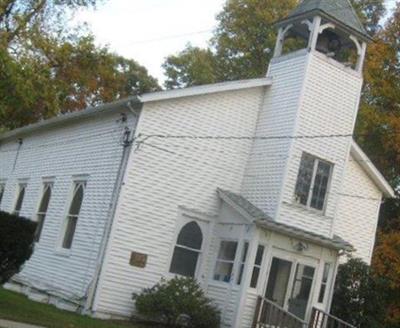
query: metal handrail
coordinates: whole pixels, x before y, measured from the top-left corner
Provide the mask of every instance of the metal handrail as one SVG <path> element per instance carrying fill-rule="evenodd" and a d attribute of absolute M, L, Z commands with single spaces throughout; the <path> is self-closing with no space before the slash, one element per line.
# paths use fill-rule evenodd
<path fill-rule="evenodd" d="M 324 328 L 328 327 L 337 328 L 356 328 L 356 327 L 348 323 L 343 320 L 336 317 L 322 310 L 315 308 L 313 308 L 309 328 Z"/>
<path fill-rule="evenodd" d="M 275 303 L 263 297 L 259 296 L 257 302 L 255 314 L 252 327 L 255 328 L 308 328 L 308 323 L 289 312 Z"/>

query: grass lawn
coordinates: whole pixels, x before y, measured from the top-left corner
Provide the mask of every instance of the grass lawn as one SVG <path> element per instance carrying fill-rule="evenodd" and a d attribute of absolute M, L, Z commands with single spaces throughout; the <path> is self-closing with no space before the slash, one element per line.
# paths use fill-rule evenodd
<path fill-rule="evenodd" d="M 89 317 L 80 315 L 66 311 L 62 311 L 51 305 L 43 304 L 31 301 L 23 295 L 5 290 L 0 287 L 0 319 L 15 321 L 39 325 L 50 328 L 103 328 L 143 328 L 143 326 L 134 325 L 132 323 L 116 321 L 105 321 L 93 319 Z"/>

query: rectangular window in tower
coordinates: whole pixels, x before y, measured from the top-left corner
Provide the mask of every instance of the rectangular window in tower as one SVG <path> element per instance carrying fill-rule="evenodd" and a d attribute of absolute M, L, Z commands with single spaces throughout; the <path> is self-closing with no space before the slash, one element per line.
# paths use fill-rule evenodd
<path fill-rule="evenodd" d="M 324 210 L 327 196 L 330 179 L 332 172 L 333 165 L 309 154 L 303 153 L 301 160 L 295 191 L 295 201 L 298 203 L 321 211 Z"/>

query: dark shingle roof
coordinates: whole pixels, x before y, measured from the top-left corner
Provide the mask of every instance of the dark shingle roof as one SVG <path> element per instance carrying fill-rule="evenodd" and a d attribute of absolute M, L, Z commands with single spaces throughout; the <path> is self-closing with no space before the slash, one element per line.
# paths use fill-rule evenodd
<path fill-rule="evenodd" d="M 296 238 L 323 246 L 332 249 L 349 251 L 354 250 L 352 245 L 338 236 L 334 236 L 332 239 L 321 235 L 282 223 L 277 222 L 264 213 L 263 211 L 254 205 L 241 195 L 229 191 L 218 189 L 218 192 L 222 199 L 228 199 L 247 213 L 253 220 L 256 225 L 261 228 L 283 234 L 284 235 Z"/>
<path fill-rule="evenodd" d="M 348 28 L 362 35 L 367 38 L 369 37 L 357 14 L 349 1 L 350 0 L 304 0 L 294 9 L 284 21 L 293 18 L 300 16 L 307 16 L 313 14 L 319 13 L 330 18 Z"/>

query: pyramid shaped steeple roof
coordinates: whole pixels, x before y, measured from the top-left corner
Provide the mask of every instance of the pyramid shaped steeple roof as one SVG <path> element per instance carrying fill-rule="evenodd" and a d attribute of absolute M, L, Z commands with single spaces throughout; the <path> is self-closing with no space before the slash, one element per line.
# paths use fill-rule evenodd
<path fill-rule="evenodd" d="M 346 29 L 350 30 L 365 38 L 369 38 L 368 34 L 360 21 L 360 20 L 349 0 L 303 0 L 283 21 L 293 20 L 302 17 L 307 17 L 319 14 L 325 18 L 328 19 Z"/>

